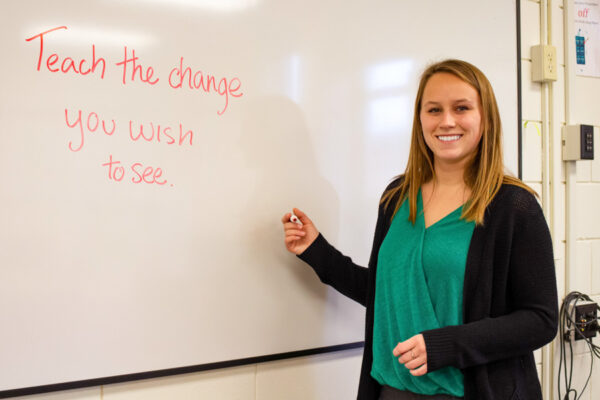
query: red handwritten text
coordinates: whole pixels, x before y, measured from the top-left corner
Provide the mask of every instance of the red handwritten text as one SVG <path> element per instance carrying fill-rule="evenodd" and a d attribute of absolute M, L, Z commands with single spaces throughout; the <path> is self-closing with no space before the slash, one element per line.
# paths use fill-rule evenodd
<path fill-rule="evenodd" d="M 60 59 L 59 55 L 55 53 L 50 54 L 46 59 L 45 65 L 49 72 L 61 72 L 65 74 L 71 71 L 76 74 L 85 75 L 96 72 L 96 69 L 101 65 L 101 79 L 104 79 L 106 67 L 106 62 L 104 58 L 96 58 L 95 45 L 92 45 L 92 56 L 91 67 L 86 67 L 87 60 L 84 58 L 78 62 L 70 57 L 66 57 L 59 63 Z M 44 58 L 44 35 L 60 29 L 67 29 L 67 26 L 60 26 L 38 34 L 26 39 L 27 42 L 39 38 L 40 44 L 37 67 L 39 72 Z"/>
<path fill-rule="evenodd" d="M 167 184 L 167 180 L 162 177 L 163 173 L 163 169 L 150 166 L 143 167 L 145 166 L 141 163 L 137 162 L 131 165 L 130 170 L 134 175 L 131 179 L 131 183 L 138 184 L 142 183 L 151 184 L 155 184 L 161 186 Z M 112 154 L 110 154 L 108 162 L 101 164 L 105 167 L 108 167 L 108 179 L 118 182 L 122 181 L 126 174 L 126 169 L 122 166 L 121 161 L 114 160 Z"/>
<path fill-rule="evenodd" d="M 138 184 L 142 182 L 149 184 L 154 184 L 163 185 L 168 182 L 165 180 L 159 180 L 163 172 L 161 168 L 154 169 L 154 168 L 149 166 L 144 168 L 141 163 L 136 163 L 131 166 L 131 168 L 135 175 L 132 179 L 132 182 Z M 138 171 L 143 169 L 143 173 Z"/>
<path fill-rule="evenodd" d="M 224 107 L 221 111 L 217 111 L 218 115 L 222 115 L 227 109 L 229 102 L 229 96 L 238 97 L 244 96 L 242 92 L 237 93 L 241 86 L 241 81 L 235 77 L 229 81 L 224 77 L 219 80 L 218 87 L 215 77 L 207 74 L 206 75 L 201 71 L 195 71 L 194 73 L 190 67 L 184 67 L 183 57 L 181 57 L 179 66 L 173 68 L 170 72 L 168 80 L 171 87 L 175 89 L 179 89 L 185 87 L 192 89 L 202 90 L 207 93 L 213 91 L 224 97 L 225 101 Z"/>
<path fill-rule="evenodd" d="M 79 144 L 76 148 L 73 144 L 73 140 L 69 142 L 68 146 L 71 151 L 76 152 L 80 151 L 84 145 L 85 138 L 84 131 L 84 125 L 82 121 L 82 111 L 78 109 L 76 120 L 72 123 L 69 122 L 68 109 L 65 109 L 65 121 L 68 127 L 73 128 L 79 127 Z M 114 120 L 111 120 L 112 126 L 111 130 L 107 130 L 106 121 L 99 118 L 98 114 L 94 112 L 90 112 L 87 116 L 86 127 L 88 132 L 91 133 L 95 132 L 101 123 L 102 129 L 106 135 L 111 136 L 115 131 L 116 125 Z"/>
<path fill-rule="evenodd" d="M 143 124 L 136 125 L 134 129 L 134 123 L 130 119 L 129 124 L 129 128 L 130 138 L 134 141 L 138 141 L 140 138 L 148 142 L 156 141 L 157 142 L 164 142 L 169 145 L 177 144 L 182 147 L 187 140 L 192 147 L 193 143 L 193 130 L 184 130 L 183 124 L 179 123 L 179 136 L 177 141 L 175 136 L 175 134 L 170 126 L 162 126 L 159 124 L 155 125 L 150 123 L 150 129 Z"/>
<path fill-rule="evenodd" d="M 142 82 L 147 83 L 151 85 L 155 85 L 159 80 L 159 78 L 152 79 L 154 72 L 154 68 L 150 67 L 145 68 L 145 72 L 142 66 L 137 63 L 139 58 L 135 55 L 135 51 L 133 48 L 131 57 L 128 57 L 127 47 L 125 45 L 124 50 L 124 56 L 123 60 L 115 64 L 118 66 L 122 66 L 123 73 L 122 74 L 122 82 L 125 86 L 127 78 L 127 69 L 128 65 L 131 65 L 131 73 L 130 80 L 133 82 L 136 78 L 136 74 L 138 74 L 139 78 Z"/>
<path fill-rule="evenodd" d="M 108 177 L 110 180 L 114 180 L 120 182 L 124 178 L 125 172 L 124 168 L 120 165 L 122 163 L 119 161 L 113 161 L 113 158 L 111 154 L 110 156 L 110 160 L 106 163 L 102 164 L 102 166 L 107 166 L 108 168 Z"/>

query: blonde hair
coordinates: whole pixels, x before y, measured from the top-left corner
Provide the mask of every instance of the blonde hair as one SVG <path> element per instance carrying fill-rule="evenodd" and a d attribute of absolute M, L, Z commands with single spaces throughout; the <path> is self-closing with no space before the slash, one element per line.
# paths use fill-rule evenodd
<path fill-rule="evenodd" d="M 479 96 L 481 109 L 482 136 L 476 152 L 465 169 L 464 174 L 465 184 L 471 189 L 471 194 L 462 211 L 462 218 L 468 221 L 474 221 L 479 225 L 483 224 L 485 210 L 504 183 L 520 186 L 535 195 L 534 191 L 517 178 L 505 175 L 504 170 L 502 150 L 502 132 L 500 116 L 495 96 L 490 83 L 484 74 L 475 66 L 462 60 L 449 59 L 431 65 L 422 73 L 415 101 L 410 152 L 406 169 L 400 184 L 384 193 L 381 201 L 387 209 L 395 198 L 394 216 L 406 198 L 409 202 L 409 217 L 413 224 L 416 220 L 418 192 L 422 185 L 435 177 L 433 154 L 425 142 L 420 118 L 421 104 L 425 87 L 430 78 L 436 73 L 450 73 L 475 88 Z"/>

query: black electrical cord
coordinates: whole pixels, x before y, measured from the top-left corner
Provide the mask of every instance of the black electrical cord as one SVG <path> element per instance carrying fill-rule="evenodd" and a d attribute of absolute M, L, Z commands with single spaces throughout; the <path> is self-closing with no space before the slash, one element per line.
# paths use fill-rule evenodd
<path fill-rule="evenodd" d="M 595 345 L 592 341 L 592 339 L 585 336 L 580 329 L 589 325 L 597 325 L 597 321 L 588 321 L 583 323 L 575 321 L 569 313 L 569 306 L 573 303 L 571 310 L 575 310 L 578 302 L 583 300 L 588 301 L 592 301 L 590 297 L 579 292 L 571 292 L 566 296 L 561 305 L 559 315 L 559 320 L 560 330 L 559 334 L 560 344 L 560 355 L 558 377 L 558 390 L 559 398 L 566 400 L 570 400 L 572 394 L 574 400 L 580 399 L 588 384 L 592 374 L 594 357 L 600 357 L 600 347 Z M 573 366 L 574 357 L 573 356 L 573 348 L 572 343 L 576 335 L 579 335 L 587 344 L 591 354 L 590 371 L 585 384 L 578 397 L 578 391 L 572 388 Z M 564 380 L 566 391 L 565 396 L 561 398 L 561 371 L 564 365 Z M 565 340 L 568 340 L 570 352 L 570 365 L 567 369 L 567 358 L 566 353 Z M 596 305 L 597 309 L 600 310 L 600 306 Z M 575 333 L 572 336 L 571 332 Z"/>

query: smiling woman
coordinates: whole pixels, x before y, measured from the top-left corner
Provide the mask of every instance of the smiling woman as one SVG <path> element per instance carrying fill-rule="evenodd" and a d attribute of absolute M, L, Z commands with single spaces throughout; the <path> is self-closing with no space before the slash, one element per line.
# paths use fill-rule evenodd
<path fill-rule="evenodd" d="M 406 170 L 389 185 L 381 200 L 369 268 L 359 267 L 327 242 L 307 215 L 300 210 L 293 209 L 303 224 L 290 223 L 290 214 L 283 215 L 286 247 L 312 267 L 322 280 L 367 307 L 365 347 L 358 398 L 377 400 L 438 399 L 541 399 L 542 395 L 532 352 L 553 339 L 557 326 L 557 292 L 551 239 L 543 214 L 530 188 L 518 179 L 505 174 L 502 159 L 501 123 L 494 93 L 485 75 L 473 65 L 459 60 L 447 60 L 429 66 L 422 75 L 415 103 L 410 154 Z"/>

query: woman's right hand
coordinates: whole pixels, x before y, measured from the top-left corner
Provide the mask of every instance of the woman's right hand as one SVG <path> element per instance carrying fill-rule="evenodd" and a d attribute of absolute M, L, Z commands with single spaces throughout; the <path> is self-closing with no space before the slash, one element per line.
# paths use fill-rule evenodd
<path fill-rule="evenodd" d="M 300 225 L 290 221 L 291 213 L 287 213 L 282 217 L 282 221 L 284 228 L 285 237 L 284 240 L 287 250 L 294 254 L 299 255 L 305 251 L 314 241 L 318 237 L 319 233 L 312 221 L 300 210 L 294 207 L 293 212 L 299 218 L 303 225 Z"/>

